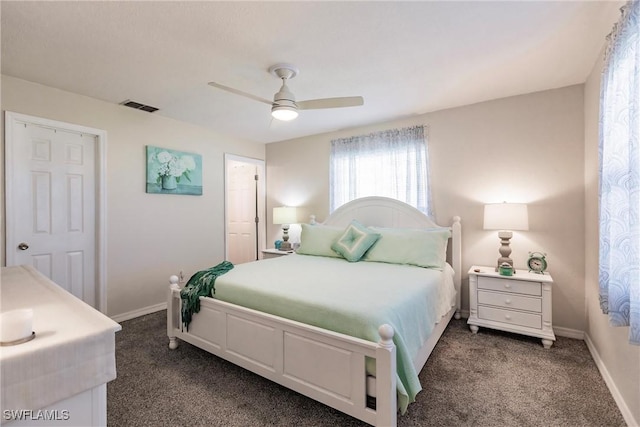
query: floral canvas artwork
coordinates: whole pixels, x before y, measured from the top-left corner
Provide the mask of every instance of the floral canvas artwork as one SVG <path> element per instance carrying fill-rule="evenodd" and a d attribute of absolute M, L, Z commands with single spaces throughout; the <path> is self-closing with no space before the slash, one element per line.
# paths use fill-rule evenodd
<path fill-rule="evenodd" d="M 146 146 L 147 166 L 146 193 L 152 193 L 194 195 L 202 195 L 202 157 L 197 154 L 184 152 L 152 146 Z"/>

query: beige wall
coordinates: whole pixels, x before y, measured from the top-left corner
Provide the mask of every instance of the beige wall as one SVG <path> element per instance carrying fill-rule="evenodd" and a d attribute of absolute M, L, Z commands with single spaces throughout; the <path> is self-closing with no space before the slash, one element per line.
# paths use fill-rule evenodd
<path fill-rule="evenodd" d="M 187 277 L 197 270 L 214 265 L 224 259 L 224 167 L 223 156 L 225 152 L 264 160 L 264 146 L 221 135 L 199 127 L 121 106 L 9 77 L 2 76 L 2 109 L 106 130 L 107 134 L 107 313 L 114 316 L 165 302 L 169 276 L 182 269 Z M 203 156 L 203 196 L 145 194 L 145 145 L 153 145 L 198 153 Z"/>
<path fill-rule="evenodd" d="M 607 316 L 603 315 L 599 306 L 598 287 L 598 143 L 599 97 L 602 59 L 595 66 L 585 85 L 585 237 L 585 259 L 586 331 L 587 337 L 598 354 L 603 365 L 619 392 L 635 422 L 627 419 L 630 425 L 640 425 L 640 346 L 633 346 L 628 343 L 629 328 L 614 328 L 609 326 Z"/>
<path fill-rule="evenodd" d="M 542 251 L 548 254 L 549 270 L 555 279 L 553 312 L 554 326 L 581 331 L 585 330 L 584 287 L 584 153 L 583 86 L 579 85 L 435 112 L 382 124 L 269 144 L 266 149 L 268 209 L 280 205 L 304 206 L 307 213 L 315 213 L 321 221 L 328 215 L 328 191 L 330 139 L 390 128 L 426 123 L 429 128 L 429 149 L 433 197 L 437 222 L 447 224 L 454 215 L 461 215 L 463 223 L 463 264 L 465 283 L 463 287 L 463 308 L 468 309 L 466 272 L 471 265 L 493 265 L 499 257 L 497 232 L 482 230 L 483 203 L 505 201 L 529 203 L 530 232 L 514 232 L 512 257 L 517 268 L 524 268 L 528 251 Z M 269 226 L 267 242 L 272 242 L 279 235 L 277 226 Z"/>

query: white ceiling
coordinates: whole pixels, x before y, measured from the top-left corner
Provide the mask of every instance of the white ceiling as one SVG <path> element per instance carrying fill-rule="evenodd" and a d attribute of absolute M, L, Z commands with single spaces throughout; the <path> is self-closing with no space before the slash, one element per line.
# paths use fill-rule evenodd
<path fill-rule="evenodd" d="M 494 1 L 356 2 L 75 2 L 43 2 L 1 1 L 2 73 L 42 84 L 115 103 L 130 99 L 160 108 L 156 114 L 212 128 L 218 132 L 265 143 L 385 121 L 486 100 L 583 83 L 599 55 L 605 39 L 619 15 L 620 1 Z M 266 70 L 277 62 L 289 62 L 299 66 L 300 74 L 288 84 L 298 99 L 362 95 L 366 105 L 342 109 L 302 111 L 300 117 L 292 122 L 271 121 L 270 106 L 210 87 L 206 82 L 215 81 L 271 100 L 280 82 Z"/>

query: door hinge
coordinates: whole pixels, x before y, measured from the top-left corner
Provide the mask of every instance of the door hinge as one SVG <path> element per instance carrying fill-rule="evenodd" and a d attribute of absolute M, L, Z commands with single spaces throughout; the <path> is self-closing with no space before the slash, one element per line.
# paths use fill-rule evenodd
<path fill-rule="evenodd" d="M 255 222 L 256 224 L 259 223 L 259 217 L 255 217 Z"/>
<path fill-rule="evenodd" d="M 255 174 L 257 175 L 254 175 L 254 180 L 257 181 L 259 180 L 259 175 Z"/>

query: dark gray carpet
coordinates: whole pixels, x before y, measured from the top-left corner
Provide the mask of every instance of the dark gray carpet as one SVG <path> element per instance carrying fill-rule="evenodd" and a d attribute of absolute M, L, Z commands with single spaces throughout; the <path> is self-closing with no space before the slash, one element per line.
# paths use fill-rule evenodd
<path fill-rule="evenodd" d="M 472 335 L 464 320 L 452 321 L 420 375 L 423 390 L 406 415 L 397 419 L 400 426 L 625 426 L 624 421 L 583 341 L 559 337 L 551 350 L 544 350 L 539 340 L 481 328 L 479 335 Z M 166 334 L 166 312 L 162 311 L 121 323 L 123 330 L 116 334 L 117 379 L 108 384 L 108 426 L 363 426 L 363 423 L 260 377 L 184 342 L 175 350 L 169 350 Z"/>

